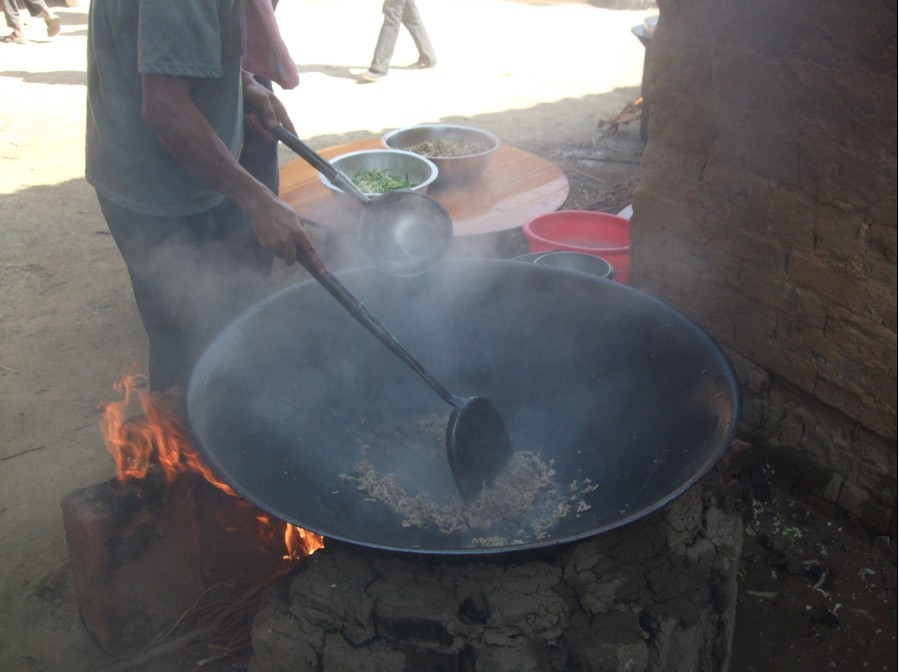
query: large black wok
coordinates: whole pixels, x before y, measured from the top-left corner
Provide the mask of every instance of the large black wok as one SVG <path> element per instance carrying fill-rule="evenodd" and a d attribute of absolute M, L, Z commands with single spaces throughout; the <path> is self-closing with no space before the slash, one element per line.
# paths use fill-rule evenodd
<path fill-rule="evenodd" d="M 672 501 L 711 468 L 732 440 L 739 414 L 739 396 L 733 371 L 723 353 L 699 328 L 669 307 L 631 288 L 592 276 L 513 260 L 453 260 L 415 278 L 392 277 L 369 267 L 341 273 L 341 280 L 373 310 L 417 359 L 454 389 L 488 395 L 500 409 L 517 450 L 535 451 L 554 466 L 560 484 L 589 479 L 600 487 L 583 497 L 590 509 L 564 518 L 547 536 L 485 548 L 474 545 L 471 533 L 446 534 L 430 527 L 402 526 L 402 518 L 381 503 L 370 501 L 340 475 L 353 474 L 356 463 L 364 457 L 382 473 L 395 473 L 408 495 L 423 494 L 442 502 L 459 497 L 443 452 L 431 450 L 392 428 L 447 409 L 419 378 L 360 326 L 313 281 L 283 290 L 245 312 L 214 341 L 194 369 L 185 399 L 189 422 L 197 446 L 211 467 L 244 497 L 277 517 L 328 537 L 377 548 L 420 553 L 485 554 L 539 547 L 585 538 L 628 523 Z"/>

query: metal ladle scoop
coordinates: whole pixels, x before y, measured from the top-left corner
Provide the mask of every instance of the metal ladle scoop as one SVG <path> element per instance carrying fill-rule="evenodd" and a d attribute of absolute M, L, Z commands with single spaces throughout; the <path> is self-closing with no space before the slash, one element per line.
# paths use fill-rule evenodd
<path fill-rule="evenodd" d="M 358 234 L 360 243 L 373 264 L 388 274 L 400 276 L 414 275 L 429 269 L 446 254 L 452 242 L 453 226 L 449 213 L 438 200 L 424 193 L 405 190 L 396 190 L 371 198 L 363 192 L 345 175 L 282 125 L 270 129 L 272 134 L 342 190 L 357 200 L 362 206 Z"/>
<path fill-rule="evenodd" d="M 366 306 L 328 271 L 318 275 L 303 250 L 298 247 L 297 252 L 299 262 L 350 314 L 427 383 L 443 400 L 454 408 L 448 423 L 445 440 L 448 460 L 455 483 L 465 503 L 473 502 L 502 470 L 514 451 L 502 416 L 492 401 L 483 396 L 461 397 L 452 393 L 418 362 L 380 322 Z"/>

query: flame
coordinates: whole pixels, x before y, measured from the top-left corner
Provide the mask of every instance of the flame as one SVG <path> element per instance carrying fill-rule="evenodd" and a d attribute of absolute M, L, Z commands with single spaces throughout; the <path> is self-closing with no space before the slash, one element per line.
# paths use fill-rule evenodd
<path fill-rule="evenodd" d="M 216 477 L 209 467 L 204 464 L 191 442 L 188 432 L 176 416 L 168 410 L 165 403 L 155 400 L 146 385 L 147 379 L 138 373 L 133 372 L 123 375 L 112 387 L 122 396 L 122 400 L 105 404 L 102 409 L 101 430 L 106 448 L 115 461 L 117 479 L 122 483 L 145 478 L 151 466 L 158 463 L 170 485 L 181 473 L 197 473 L 214 486 L 230 496 L 240 499 L 236 492 L 227 484 Z M 260 524 L 260 533 L 265 536 L 283 526 L 283 534 L 286 550 L 285 559 L 294 560 L 307 556 L 324 547 L 324 537 L 260 512 L 257 518 Z M 142 414 L 132 418 L 127 415 L 135 401 L 139 402 Z"/>
<path fill-rule="evenodd" d="M 291 524 L 286 524 L 284 534 L 284 538 L 287 554 L 283 557 L 286 559 L 297 559 L 311 554 L 324 547 L 324 540 L 322 536 Z"/>

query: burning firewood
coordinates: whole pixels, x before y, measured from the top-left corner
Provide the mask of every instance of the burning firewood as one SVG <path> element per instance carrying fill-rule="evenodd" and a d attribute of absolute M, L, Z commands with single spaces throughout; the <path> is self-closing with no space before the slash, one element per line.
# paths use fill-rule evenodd
<path fill-rule="evenodd" d="M 76 597 L 82 619 L 90 634 L 107 653 L 115 654 L 144 643 L 147 633 L 164 628 L 164 634 L 149 644 L 154 657 L 213 641 L 219 651 L 236 652 L 246 647 L 256 599 L 266 585 L 294 569 L 303 558 L 324 547 L 323 537 L 273 517 L 240 497 L 204 464 L 181 420 L 151 393 L 144 377 L 134 373 L 116 383 L 121 399 L 104 405 L 101 428 L 106 446 L 115 459 L 117 479 L 74 491 L 62 500 L 63 519 Z M 132 658 L 127 670 L 135 666 Z"/>
<path fill-rule="evenodd" d="M 101 428 L 107 449 L 115 460 L 117 478 L 120 483 L 144 479 L 152 465 L 159 465 L 170 485 L 181 473 L 197 473 L 227 495 L 238 498 L 237 494 L 230 486 L 219 479 L 203 461 L 193 446 L 182 418 L 172 409 L 180 407 L 180 388 L 170 390 L 168 394 L 160 395 L 149 392 L 147 377 L 135 372 L 124 375 L 113 387 L 122 395 L 121 400 L 104 404 Z M 289 524 L 276 522 L 260 511 L 259 519 L 264 527 L 284 527 L 283 535 L 288 558 L 297 559 L 311 554 L 323 546 L 323 539 L 318 535 Z M 141 413 L 135 416 L 127 415 L 133 401 L 140 406 Z"/>
<path fill-rule="evenodd" d="M 597 128 L 602 129 L 606 128 L 611 132 L 617 132 L 620 125 L 627 124 L 634 121 L 640 121 L 642 114 L 643 98 L 639 97 L 625 106 L 619 113 L 611 117 L 600 117 L 597 123 Z"/>

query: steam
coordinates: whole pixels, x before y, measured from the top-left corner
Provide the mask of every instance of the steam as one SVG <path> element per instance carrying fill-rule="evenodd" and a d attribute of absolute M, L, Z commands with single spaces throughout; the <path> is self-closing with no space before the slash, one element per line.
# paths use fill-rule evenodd
<path fill-rule="evenodd" d="M 144 323 L 151 336 L 151 384 L 159 388 L 154 382 L 154 368 L 162 367 L 185 381 L 193 364 L 216 335 L 240 313 L 274 289 L 270 271 L 270 256 L 261 250 L 251 255 L 236 253 L 232 238 L 199 242 L 175 234 L 157 246 L 136 266 L 137 284 L 145 271 L 151 272 L 150 281 L 162 299 L 157 306 L 145 299 L 136 288 L 139 304 L 143 299 L 142 314 L 146 313 Z M 154 333 L 164 337 L 163 345 L 158 347 L 159 340 L 152 337 Z M 172 348 L 168 347 L 174 333 L 179 338 Z"/>

